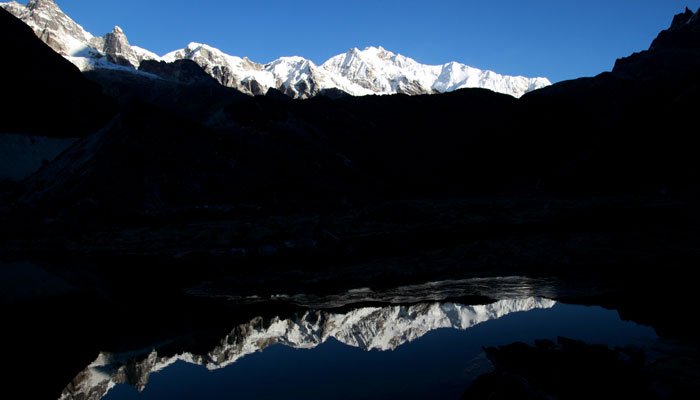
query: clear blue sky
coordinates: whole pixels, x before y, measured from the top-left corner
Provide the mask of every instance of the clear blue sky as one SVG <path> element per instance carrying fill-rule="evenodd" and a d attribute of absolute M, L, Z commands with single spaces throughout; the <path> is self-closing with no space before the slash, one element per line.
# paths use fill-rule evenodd
<path fill-rule="evenodd" d="M 245 1 L 227 0 L 189 1 L 175 0 L 56 0 L 60 7 L 93 34 L 102 35 L 118 25 L 124 29 L 131 43 L 161 54 L 183 47 L 191 41 L 207 43 L 233 55 L 246 56 L 258 62 L 267 62 L 281 56 L 300 55 L 319 63 L 352 47 L 379 45 L 429 64 L 459 61 L 478 68 L 494 70 L 501 73 L 548 77 L 554 81 L 592 75 L 610 69 L 616 58 L 647 48 L 658 32 L 669 25 L 673 16 L 687 6 L 694 10 L 700 8 L 700 0 L 429 0 L 343 0 L 249 0 Z"/>

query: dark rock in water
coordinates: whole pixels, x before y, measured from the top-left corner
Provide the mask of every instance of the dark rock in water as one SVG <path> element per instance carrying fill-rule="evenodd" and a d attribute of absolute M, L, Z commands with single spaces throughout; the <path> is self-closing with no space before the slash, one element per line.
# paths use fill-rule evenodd
<path fill-rule="evenodd" d="M 485 352 L 497 371 L 481 376 L 464 395 L 462 399 L 508 399 L 512 398 L 541 399 L 556 398 L 569 399 L 618 398 L 651 399 L 658 398 L 649 379 L 643 371 L 644 357 L 642 351 L 626 349 L 611 349 L 606 346 L 586 344 L 582 342 L 559 337 L 558 344 L 547 340 L 537 341 L 534 347 L 523 343 L 515 343 L 507 346 L 486 348 Z"/>
<path fill-rule="evenodd" d="M 197 64 L 193 61 L 189 60 L 180 60 L 170 63 L 160 61 L 144 60 L 139 67 L 139 71 L 150 73 L 167 80 L 172 80 L 180 83 L 187 84 L 220 85 L 217 81 L 209 75 Z"/>
<path fill-rule="evenodd" d="M 0 113 L 0 132 L 31 133 L 51 137 L 73 137 L 82 136 L 104 125 L 112 113 L 112 102 L 100 92 L 99 87 L 85 79 L 77 68 L 37 38 L 32 29 L 3 9 L 0 9 L 0 41 L 6 54 L 12 54 L 18 58 L 12 59 L 4 59 L 0 64 L 0 84 L 4 101 Z"/>

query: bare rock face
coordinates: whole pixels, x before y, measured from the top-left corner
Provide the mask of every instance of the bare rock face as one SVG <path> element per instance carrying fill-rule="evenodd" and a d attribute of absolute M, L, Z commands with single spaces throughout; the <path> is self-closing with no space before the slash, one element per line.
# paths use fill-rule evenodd
<path fill-rule="evenodd" d="M 113 31 L 104 36 L 104 44 L 102 49 L 110 61 L 118 65 L 138 67 L 141 61 L 132 49 L 124 32 L 119 26 L 116 26 Z"/>
<path fill-rule="evenodd" d="M 258 64 L 246 58 L 230 56 L 213 47 L 197 43 L 191 43 L 186 47 L 162 57 L 166 62 L 173 62 L 179 60 L 190 60 L 195 62 L 208 74 L 218 81 L 221 85 L 235 89 L 250 95 L 264 95 L 270 87 L 274 87 L 275 79 L 271 73 L 265 70 L 263 64 Z"/>
<path fill-rule="evenodd" d="M 168 63 L 161 61 L 145 60 L 140 63 L 139 70 L 145 72 L 158 76 L 164 79 L 186 84 L 199 84 L 218 85 L 218 82 L 204 71 L 201 67 L 191 60 L 179 60 L 172 63 Z"/>
<path fill-rule="evenodd" d="M 58 6 L 53 0 L 32 0 L 25 6 L 15 2 L 9 3 L 5 8 L 32 28 L 38 37 L 53 49 L 60 54 L 68 56 L 76 56 L 90 50 L 89 43 L 93 40 L 93 36 L 67 16 Z"/>
<path fill-rule="evenodd" d="M 123 30 L 118 26 L 111 32 L 102 37 L 95 37 L 65 14 L 53 0 L 32 0 L 25 6 L 17 2 L 1 3 L 0 6 L 31 27 L 37 36 L 55 51 L 73 61 L 77 59 L 84 59 L 88 62 L 74 62 L 83 70 L 87 66 L 92 66 L 101 59 L 105 59 L 110 64 L 120 66 L 138 68 L 141 61 L 158 58 L 155 54 L 131 46 Z"/>
<path fill-rule="evenodd" d="M 391 52 L 381 47 L 371 47 L 361 50 L 355 48 L 332 58 L 320 65 L 301 57 L 283 57 L 266 64 L 255 63 L 247 58 L 233 56 L 205 44 L 191 43 L 186 47 L 160 57 L 153 53 L 130 44 L 123 30 L 119 27 L 102 37 L 93 36 L 70 18 L 51 0 L 32 0 L 25 6 L 16 2 L 0 3 L 0 5 L 30 26 L 40 38 L 57 52 L 66 57 L 82 70 L 137 68 L 143 60 L 160 60 L 168 62 L 185 59 L 194 61 L 223 86 L 233 88 L 250 95 L 264 95 L 269 89 L 274 88 L 294 98 L 310 98 L 332 88 L 354 96 L 404 94 L 413 95 L 444 93 L 466 88 L 484 88 L 518 97 L 551 84 L 547 79 L 500 75 L 491 71 L 484 71 L 455 62 L 442 65 L 425 65 L 405 56 Z"/>

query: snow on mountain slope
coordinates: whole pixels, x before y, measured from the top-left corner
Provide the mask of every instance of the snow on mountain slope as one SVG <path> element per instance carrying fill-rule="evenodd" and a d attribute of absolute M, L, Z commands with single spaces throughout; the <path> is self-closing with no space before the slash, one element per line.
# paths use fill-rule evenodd
<path fill-rule="evenodd" d="M 491 71 L 484 71 L 458 63 L 452 62 L 439 66 L 421 64 L 410 58 L 388 51 L 381 47 L 369 47 L 363 50 L 355 48 L 332 58 L 322 65 L 325 70 L 342 76 L 378 94 L 392 94 L 396 93 L 415 94 L 423 94 L 448 92 L 465 88 L 483 88 L 518 97 L 528 92 L 552 84 L 545 78 L 533 78 L 504 76 Z"/>
<path fill-rule="evenodd" d="M 229 55 L 213 47 L 198 43 L 190 43 L 185 48 L 171 52 L 162 57 L 162 61 L 171 62 L 182 59 L 188 59 L 195 62 L 224 86 L 232 87 L 249 94 L 256 95 L 265 94 L 270 87 L 276 87 L 276 80 L 273 74 L 265 70 L 263 65 L 253 62 L 248 59 Z"/>
<path fill-rule="evenodd" d="M 160 56 L 146 49 L 136 46 L 132 45 L 131 50 L 135 53 L 137 57 L 140 61 L 147 60 L 160 60 L 161 58 Z"/>
<path fill-rule="evenodd" d="M 427 303 L 408 306 L 369 307 L 356 309 L 342 314 L 323 311 L 309 311 L 289 319 L 274 318 L 270 320 L 256 318 L 235 328 L 214 348 L 206 354 L 183 353 L 170 357 L 159 356 L 157 352 L 148 350 L 142 353 L 111 354 L 103 353 L 68 385 L 61 395 L 60 400 L 84 399 L 99 400 L 118 384 L 130 384 L 140 391 L 145 388 L 151 375 L 179 361 L 203 366 L 210 370 L 225 368 L 246 356 L 278 344 L 298 349 L 312 349 L 333 338 L 349 346 L 364 350 L 392 351 L 405 344 L 412 342 L 437 329 L 451 329 L 466 330 L 476 325 L 513 313 L 554 307 L 555 301 L 531 297 L 527 298 L 502 300 L 488 305 L 469 306 L 452 303 Z"/>
<path fill-rule="evenodd" d="M 90 44 L 94 37 L 71 19 L 59 8 L 53 0 L 30 0 L 26 6 L 16 2 L 4 3 L 0 5 L 31 27 L 40 38 L 57 52 L 67 56 L 76 56 L 89 50 Z"/>
<path fill-rule="evenodd" d="M 350 50 L 346 53 L 333 57 L 321 66 L 325 70 L 342 76 L 378 94 L 404 93 L 409 94 L 425 94 L 431 92 L 432 83 L 439 72 L 437 67 L 424 66 L 409 58 L 389 52 L 381 47 L 369 47 L 362 51 L 356 48 Z"/>
<path fill-rule="evenodd" d="M 4 8 L 29 25 L 41 39 L 84 71 L 94 69 L 114 69 L 135 71 L 143 60 L 163 60 L 169 62 L 181 59 L 193 60 L 223 85 L 234 88 L 251 95 L 263 95 L 271 88 L 275 88 L 294 98 L 311 98 L 326 89 L 337 89 L 352 95 L 386 95 L 400 93 L 414 95 L 448 92 L 465 88 L 483 88 L 518 97 L 528 92 L 552 84 L 545 78 L 533 78 L 504 76 L 491 71 L 484 71 L 454 62 L 441 65 L 425 65 L 405 56 L 388 51 L 381 47 L 369 47 L 363 50 L 355 48 L 332 58 L 319 66 L 309 60 L 299 57 L 284 57 L 267 64 L 259 64 L 248 59 L 229 55 L 216 48 L 204 44 L 192 43 L 182 49 L 171 52 L 162 57 L 142 48 L 130 45 L 124 31 L 118 26 L 102 37 L 93 36 L 64 13 L 53 0 L 31 0 L 26 6 L 14 1 L 0 4 Z"/>
<path fill-rule="evenodd" d="M 265 70 L 269 71 L 275 76 L 277 84 L 277 88 L 288 95 L 295 98 L 306 98 L 315 96 L 324 89 L 339 89 L 349 94 L 357 96 L 374 94 L 373 92 L 358 85 L 341 76 L 330 73 L 320 68 L 310 61 L 301 57 L 284 57 L 265 65 Z"/>
<path fill-rule="evenodd" d="M 247 58 L 242 58 L 228 55 L 218 49 L 204 44 L 190 43 L 186 48 L 166 54 L 162 59 L 167 62 L 183 59 L 188 59 L 194 61 L 224 86 L 232 87 L 250 95 L 263 95 L 271 88 L 276 88 L 292 97 L 299 98 L 306 98 L 314 96 L 324 89 L 337 88 L 353 95 L 367 95 L 373 93 L 339 76 L 336 76 L 321 69 L 312 62 L 301 57 L 283 57 L 265 65 L 253 62 Z"/>
<path fill-rule="evenodd" d="M 102 37 L 95 37 L 65 14 L 53 0 L 30 0 L 26 6 L 16 2 L 0 3 L 0 6 L 11 13 L 31 27 L 39 38 L 82 70 L 99 68 L 110 69 L 115 69 L 119 66 L 137 67 L 143 59 L 158 59 L 157 55 L 139 48 L 132 47 L 121 28 L 115 27 L 113 31 Z"/>

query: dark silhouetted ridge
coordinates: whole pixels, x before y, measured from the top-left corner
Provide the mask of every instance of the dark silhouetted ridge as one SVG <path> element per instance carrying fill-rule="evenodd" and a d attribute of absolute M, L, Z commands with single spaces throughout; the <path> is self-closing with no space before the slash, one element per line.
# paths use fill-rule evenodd
<path fill-rule="evenodd" d="M 29 27 L 3 9 L 0 9 L 0 40 L 5 54 L 12 55 L 0 61 L 0 77 L 4 101 L 4 105 L 0 110 L 0 132 L 29 133 L 55 137 L 73 137 L 82 136 L 103 126 L 111 115 L 111 101 L 101 93 L 99 87 L 85 79 L 78 69 L 38 39 Z"/>

